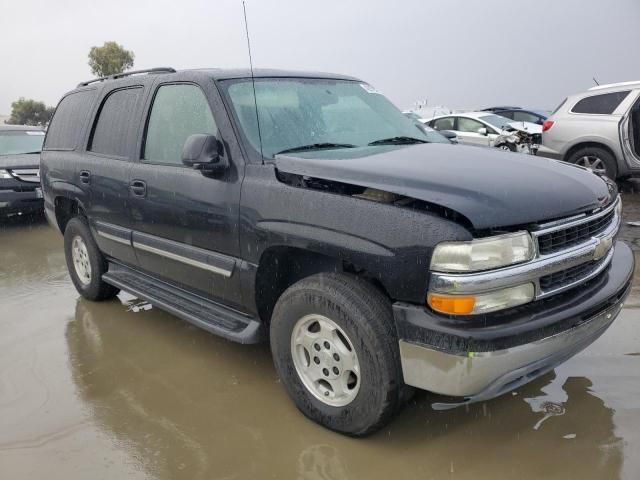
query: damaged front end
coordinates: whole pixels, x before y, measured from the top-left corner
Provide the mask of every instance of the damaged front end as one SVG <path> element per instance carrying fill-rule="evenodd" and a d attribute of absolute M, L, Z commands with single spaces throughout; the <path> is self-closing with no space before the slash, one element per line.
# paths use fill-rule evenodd
<path fill-rule="evenodd" d="M 536 155 L 537 152 L 541 143 L 541 133 L 530 133 L 530 132 L 509 127 L 509 128 L 502 131 L 504 132 L 496 138 L 494 145 L 498 148 L 515 152 L 533 155 Z"/>

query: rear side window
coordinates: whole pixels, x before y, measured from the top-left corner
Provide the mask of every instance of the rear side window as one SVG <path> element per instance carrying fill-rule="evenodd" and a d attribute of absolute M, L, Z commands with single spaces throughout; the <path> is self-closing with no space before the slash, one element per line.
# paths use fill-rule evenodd
<path fill-rule="evenodd" d="M 138 100 L 142 92 L 142 86 L 114 91 L 107 96 L 101 107 L 94 125 L 88 150 L 93 152 L 116 157 L 127 157 L 131 149 L 131 142 L 134 137 L 131 133 L 133 126 L 134 116 Z"/>
<path fill-rule="evenodd" d="M 609 114 L 613 113 L 623 100 L 627 97 L 630 92 L 628 91 L 617 92 L 609 93 L 587 97 L 576 103 L 572 109 L 572 113 L 603 114 Z"/>
<path fill-rule="evenodd" d="M 217 135 L 217 130 L 211 110 L 204 94 L 198 86 L 190 84 L 172 84 L 162 86 L 157 90 L 149 117 L 144 150 L 144 160 L 153 163 L 182 165 L 182 149 L 188 137 L 194 134 L 212 134 Z"/>
<path fill-rule="evenodd" d="M 89 112 L 96 94 L 96 90 L 86 90 L 70 94 L 63 98 L 56 109 L 55 113 L 48 128 L 44 150 L 73 150 L 77 147 L 83 127 L 86 123 Z"/>

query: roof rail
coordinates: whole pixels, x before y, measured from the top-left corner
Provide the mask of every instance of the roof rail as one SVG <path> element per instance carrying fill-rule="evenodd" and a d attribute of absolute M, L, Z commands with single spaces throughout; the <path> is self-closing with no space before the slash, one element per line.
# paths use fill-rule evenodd
<path fill-rule="evenodd" d="M 78 87 L 86 86 L 92 83 L 99 82 L 107 80 L 112 80 L 138 74 L 163 73 L 174 73 L 177 71 L 173 68 L 169 67 L 157 67 L 155 68 L 145 69 L 141 70 L 129 71 L 111 75 L 97 78 L 87 81 L 79 83 L 77 86 Z"/>
<path fill-rule="evenodd" d="M 638 84 L 640 84 L 640 81 L 629 81 L 625 82 L 622 82 L 607 84 L 600 85 L 593 87 L 590 88 L 589 91 L 600 90 L 609 88 L 618 87 L 632 86 Z"/>

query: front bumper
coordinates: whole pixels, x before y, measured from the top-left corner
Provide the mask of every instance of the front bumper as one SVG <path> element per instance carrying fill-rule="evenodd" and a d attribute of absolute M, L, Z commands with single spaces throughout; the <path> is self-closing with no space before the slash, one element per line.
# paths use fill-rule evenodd
<path fill-rule="evenodd" d="M 40 189 L 40 185 L 25 187 L 21 185 L 21 188 L 13 189 L 0 189 L 0 216 L 38 213 L 43 211 L 43 203 L 42 194 Z"/>
<path fill-rule="evenodd" d="M 617 241 L 610 266 L 596 278 L 571 291 L 548 298 L 527 306 L 473 320 L 445 317 L 414 305 L 394 304 L 394 314 L 400 340 L 400 351 L 404 379 L 406 384 L 444 395 L 462 397 L 461 401 L 444 404 L 434 404 L 434 408 L 448 408 L 493 398 L 516 388 L 547 372 L 593 343 L 611 324 L 619 313 L 630 290 L 634 266 L 634 255 L 626 244 Z"/>

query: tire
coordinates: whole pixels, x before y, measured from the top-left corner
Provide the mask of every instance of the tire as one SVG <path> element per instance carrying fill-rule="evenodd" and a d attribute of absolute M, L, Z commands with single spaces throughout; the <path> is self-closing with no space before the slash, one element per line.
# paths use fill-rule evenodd
<path fill-rule="evenodd" d="M 571 154 L 567 159 L 568 162 L 590 168 L 599 173 L 602 173 L 614 181 L 617 176 L 617 166 L 615 157 L 608 151 L 599 147 L 586 147 L 578 150 Z"/>
<path fill-rule="evenodd" d="M 517 146 L 516 148 L 515 144 L 507 143 L 504 143 L 497 145 L 496 148 L 507 151 L 516 152 L 517 150 Z"/>
<path fill-rule="evenodd" d="M 116 296 L 120 290 L 102 281 L 102 274 L 107 271 L 108 263 L 99 250 L 90 231 L 87 221 L 82 217 L 75 217 L 68 222 L 64 234 L 64 246 L 66 262 L 71 279 L 76 289 L 84 298 L 94 301 L 100 301 L 110 299 Z M 74 259 L 78 259 L 81 265 L 77 265 Z M 74 248 L 78 249 L 74 254 Z"/>
<path fill-rule="evenodd" d="M 323 273 L 303 279 L 286 290 L 278 300 L 273 313 L 270 329 L 271 346 L 274 363 L 281 380 L 299 410 L 307 417 L 329 429 L 352 436 L 363 436 L 374 432 L 389 422 L 410 396 L 411 388 L 404 385 L 397 339 L 390 302 L 374 287 L 362 279 L 347 274 Z M 330 382 L 321 378 L 315 386 L 309 386 L 309 377 L 299 373 L 307 361 L 309 366 L 305 371 L 315 370 L 318 375 L 326 375 L 319 371 L 326 367 L 331 374 L 341 374 Z M 311 335 L 317 335 L 307 347 L 297 344 L 291 336 L 298 331 L 306 339 Z M 326 318 L 337 327 L 330 337 L 329 349 L 321 338 L 327 330 Z M 348 366 L 354 351 L 359 372 L 350 371 Z M 346 393 L 344 398 L 338 396 L 341 386 Z M 322 356 L 315 367 L 316 355 Z M 326 385 L 338 386 L 335 391 Z M 351 344 L 352 352 L 344 348 Z M 314 327 L 313 321 L 318 321 L 318 327 Z M 320 328 L 317 334 L 311 331 Z M 321 321 L 324 327 L 319 327 Z"/>

